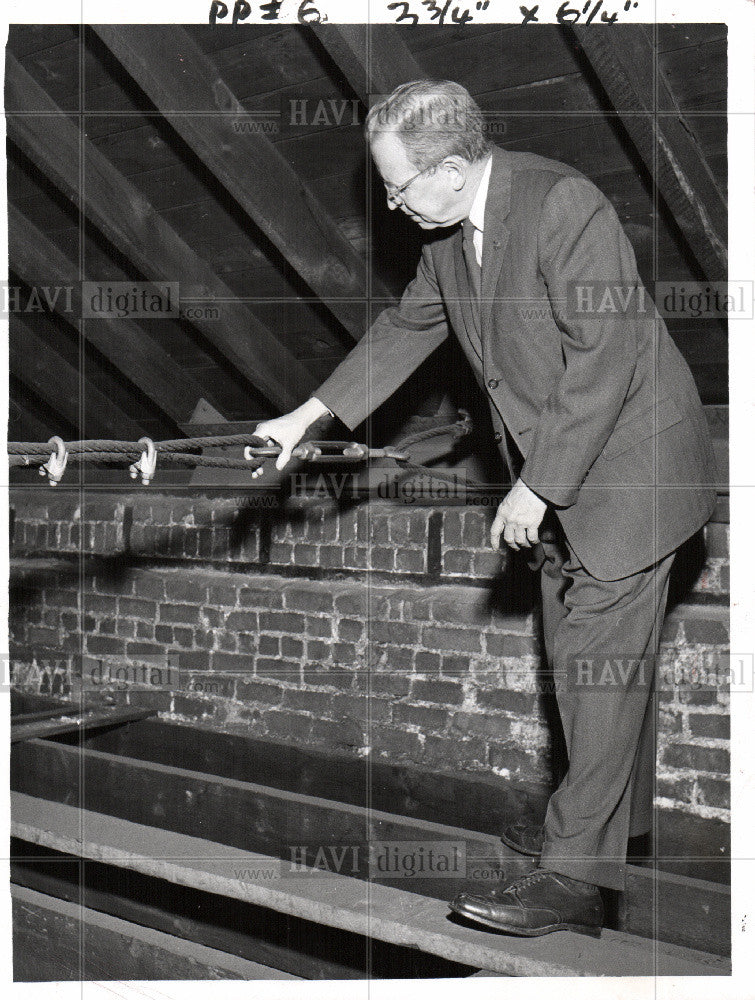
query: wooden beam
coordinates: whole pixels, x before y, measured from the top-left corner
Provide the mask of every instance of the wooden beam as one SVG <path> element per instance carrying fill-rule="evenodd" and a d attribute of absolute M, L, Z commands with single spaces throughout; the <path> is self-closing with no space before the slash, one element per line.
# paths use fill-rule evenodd
<path fill-rule="evenodd" d="M 89 860 L 83 866 L 77 858 L 11 839 L 11 882 L 16 884 L 144 926 L 309 980 L 382 978 L 455 977 L 467 975 L 469 968 L 410 950 L 373 941 L 365 942 L 346 931 L 318 925 L 316 935 L 308 922 L 237 900 L 231 908 L 222 896 Z"/>
<path fill-rule="evenodd" d="M 278 788 L 295 793 L 313 793 L 324 798 L 393 813 L 403 813 L 407 819 L 441 820 L 450 825 L 493 834 L 515 816 L 523 816 L 533 823 L 541 821 L 547 805 L 548 791 L 540 786 L 527 787 L 487 776 L 423 770 L 415 766 L 363 759 L 342 751 L 303 747 L 235 734 L 209 731 L 193 726 L 152 719 L 122 730 L 92 735 L 86 744 L 91 749 Z"/>
<path fill-rule="evenodd" d="M 8 205 L 9 227 L 8 231 L 10 268 L 29 286 L 71 287 L 70 306 L 65 295 L 56 296 L 53 308 L 65 320 L 70 323 L 161 410 L 177 424 L 187 419 L 205 390 L 190 376 L 186 374 L 169 354 L 135 322 L 126 318 L 81 321 L 81 287 L 78 276 L 78 267 L 13 205 Z M 120 273 L 118 279 L 129 280 L 125 273 Z"/>
<path fill-rule="evenodd" d="M 193 836 L 202 836 L 241 849 L 291 860 L 289 846 L 302 849 L 313 865 L 320 846 L 359 845 L 359 858 L 349 857 L 349 870 L 367 878 L 366 840 L 454 840 L 464 833 L 456 828 L 338 802 L 188 770 L 35 739 L 13 747 L 12 787 L 17 791 L 149 825 L 155 821 L 154 802 L 161 801 L 159 825 L 164 829 Z M 527 869 L 527 862 L 512 853 L 496 838 L 468 833 L 467 855 Z M 439 892 L 447 891 L 447 880 L 442 880 Z M 292 829 L 292 810 L 298 816 L 296 824 Z"/>
<path fill-rule="evenodd" d="M 80 131 L 8 51 L 6 55 L 6 109 L 9 137 L 45 175 L 49 177 L 86 215 L 114 246 L 124 254 L 149 280 L 180 281 L 182 288 L 191 287 L 220 307 L 222 322 L 208 318 L 192 318 L 192 324 L 253 385 L 283 412 L 299 404 L 317 387 L 309 372 L 282 344 L 201 257 L 192 250 L 128 180 L 86 139 L 82 140 Z M 79 174 L 82 161 L 85 166 L 83 191 Z"/>
<path fill-rule="evenodd" d="M 311 922 L 237 900 L 231 908 L 224 896 L 89 860 L 83 865 L 78 858 L 11 840 L 11 869 L 12 893 L 18 886 L 135 924 L 257 964 L 264 970 L 278 970 L 291 978 L 313 980 L 464 978 L 475 969 L 427 953 L 358 936 L 347 931 L 319 924 L 314 932 Z M 22 959 L 27 957 L 29 946 L 25 940 L 19 949 Z M 252 979 L 272 977 L 268 975 L 251 975 Z M 56 928 L 55 945 L 62 941 Z M 133 973 L 122 978 L 136 978 Z"/>
<path fill-rule="evenodd" d="M 45 720 L 59 718 L 65 714 L 76 714 L 77 708 L 73 703 L 64 707 L 51 708 L 28 712 L 12 714 L 12 726 Z"/>
<path fill-rule="evenodd" d="M 19 313 L 10 312 L 9 356 L 11 372 L 43 400 L 48 401 L 65 420 L 81 431 L 80 402 L 83 401 L 85 425 L 96 429 L 95 435 L 103 434 L 109 437 L 136 441 L 143 435 L 144 429 L 116 405 L 111 398 L 86 378 L 84 373 L 64 359 L 45 338 L 39 335 Z"/>
<path fill-rule="evenodd" d="M 369 284 L 365 263 L 303 180 L 265 135 L 252 131 L 234 131 L 234 122 L 249 117 L 243 106 L 221 78 L 216 68 L 183 28 L 174 26 L 138 25 L 119 26 L 97 25 L 92 28 L 178 133 L 218 181 L 357 341 L 368 327 L 368 294 L 391 301 L 391 293 L 376 279 Z"/>
<path fill-rule="evenodd" d="M 360 940 L 357 935 L 320 924 L 315 934 L 309 922 L 236 900 L 231 908 L 224 897 L 89 860 L 83 866 L 77 858 L 11 839 L 11 882 L 129 921 L 225 952 L 306 979 L 363 979 L 457 978 L 468 975 L 471 968 L 411 949 L 372 940 Z"/>
<path fill-rule="evenodd" d="M 9 390 L 9 438 L 21 441 L 46 441 L 54 432 L 50 426 L 35 413 L 22 393 L 15 391 L 15 385 L 10 385 Z"/>
<path fill-rule="evenodd" d="M 366 845 L 373 841 L 464 842 L 468 869 L 482 873 L 476 881 L 493 881 L 502 867 L 512 876 L 527 872 L 532 864 L 503 845 L 498 837 L 443 824 L 382 811 L 373 804 L 355 805 L 311 795 L 282 789 L 98 751 L 34 740 L 14 747 L 11 760 L 11 783 L 13 790 L 148 825 L 155 823 L 152 802 L 161 801 L 159 826 L 177 833 L 204 837 L 233 847 L 291 861 L 290 847 L 301 851 L 308 864 L 315 865 L 320 851 L 350 845 L 357 850 L 348 854 L 348 875 L 369 878 Z M 723 954 L 728 952 L 730 893 L 722 886 L 630 865 L 623 908 L 612 925 L 621 931 Z M 455 883 L 448 878 L 413 880 L 408 888 L 427 896 L 445 900 L 473 876 L 463 872 Z M 132 728 L 138 742 L 139 724 Z M 48 780 L 51 773 L 57 777 L 54 785 Z"/>
<path fill-rule="evenodd" d="M 643 25 L 620 25 L 608 31 L 601 27 L 572 27 L 576 37 L 651 176 L 708 280 L 727 280 L 727 204 L 712 171 L 659 67 L 652 39 Z"/>
<path fill-rule="evenodd" d="M 74 981 L 207 980 L 296 980 L 300 977 L 274 970 L 252 961 L 158 930 L 133 923 L 76 903 L 54 898 L 27 887 L 12 885 L 14 982 Z"/>
<path fill-rule="evenodd" d="M 502 781 L 497 776 L 425 769 L 415 765 L 360 758 L 341 750 L 289 745 L 266 739 L 201 729 L 196 726 L 152 719 L 107 733 L 92 734 L 85 744 L 91 749 L 264 785 L 403 815 L 406 819 L 419 818 L 496 836 L 515 817 L 538 825 L 545 814 L 550 790 L 540 782 Z M 684 854 L 693 855 L 689 875 L 697 868 L 699 878 L 724 881 L 730 849 L 727 824 L 701 819 L 702 828 L 695 837 L 688 828 L 683 837 L 673 841 L 673 847 L 661 853 L 657 863 L 679 874 Z M 668 841 L 681 822 L 674 811 L 658 810 L 659 841 Z M 728 512 L 722 507 L 713 518 L 727 520 Z"/>
<path fill-rule="evenodd" d="M 401 84 L 427 76 L 406 45 L 399 30 L 390 25 L 349 24 L 335 25 L 322 24 L 311 29 L 328 53 L 354 92 L 368 108 L 371 104 L 371 98 L 378 95 L 386 95 Z"/>
<path fill-rule="evenodd" d="M 14 400 L 22 400 L 24 410 L 33 412 L 35 416 L 24 433 L 32 436 L 15 439 L 39 442 L 47 440 L 57 432 L 66 440 L 78 439 L 80 432 L 78 424 L 71 423 L 54 405 L 50 400 L 38 396 L 30 385 L 15 375 L 13 371 L 9 371 L 9 391 Z M 32 478 L 33 485 L 26 481 L 26 487 L 34 488 L 37 481 Z M 17 468 L 22 470 L 24 466 L 13 466 L 14 472 Z M 21 483 L 17 483 L 15 487 L 20 488 Z"/>
<path fill-rule="evenodd" d="M 477 927 L 449 920 L 448 903 L 374 882 L 368 883 L 332 872 L 313 870 L 271 880 L 254 873 L 265 869 L 276 872 L 281 864 L 277 859 L 213 842 L 86 811 L 74 806 L 50 802 L 11 792 L 11 834 L 21 840 L 190 886 L 197 887 L 330 927 L 337 927 L 374 939 L 410 947 L 470 966 L 515 976 L 630 975 L 730 975 L 731 965 L 725 958 L 603 929 L 600 939 L 567 932 L 531 939 L 482 931 Z"/>
<path fill-rule="evenodd" d="M 318 929 L 316 955 L 295 946 L 312 930 L 307 926 L 293 928 L 291 918 L 281 918 L 267 910 L 237 902 L 231 916 L 226 900 L 211 893 L 192 890 L 92 861 L 82 865 L 79 860 L 12 841 L 10 855 L 20 857 L 10 865 L 12 884 L 78 905 L 203 946 L 288 974 L 289 978 L 320 979 L 365 979 L 367 955 L 363 948 L 361 968 L 357 957 L 356 968 L 347 964 L 354 951 L 352 937 L 336 932 L 326 935 L 323 928 Z M 374 975 L 379 975 L 373 954 L 371 964 Z M 386 971 L 383 975 L 401 975 L 394 965 L 392 972 Z"/>

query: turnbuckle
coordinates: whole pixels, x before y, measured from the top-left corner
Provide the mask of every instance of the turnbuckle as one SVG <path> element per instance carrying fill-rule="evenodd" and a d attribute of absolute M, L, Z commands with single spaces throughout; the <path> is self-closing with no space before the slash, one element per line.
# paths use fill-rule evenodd
<path fill-rule="evenodd" d="M 409 454 L 392 447 L 380 448 L 371 448 L 357 442 L 312 440 L 297 446 L 293 449 L 292 457 L 312 463 L 352 463 L 371 459 L 388 458 L 401 462 L 409 462 Z M 249 445 L 244 448 L 244 459 L 251 462 L 261 458 L 274 457 L 281 453 L 281 446 L 255 446 Z"/>

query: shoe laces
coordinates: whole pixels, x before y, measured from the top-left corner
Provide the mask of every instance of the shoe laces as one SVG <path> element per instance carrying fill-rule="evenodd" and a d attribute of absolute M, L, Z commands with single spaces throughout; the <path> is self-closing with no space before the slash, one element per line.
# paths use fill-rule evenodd
<path fill-rule="evenodd" d="M 543 870 L 537 870 L 535 871 L 520 877 L 515 880 L 508 888 L 512 888 L 526 885 L 553 874 L 551 872 Z"/>

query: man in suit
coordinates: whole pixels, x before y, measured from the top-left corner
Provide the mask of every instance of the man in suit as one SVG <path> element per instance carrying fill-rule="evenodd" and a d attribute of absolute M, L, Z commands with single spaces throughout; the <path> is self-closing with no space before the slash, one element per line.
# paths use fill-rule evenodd
<path fill-rule="evenodd" d="M 424 230 L 440 230 L 440 237 L 424 245 L 417 272 L 398 305 L 381 313 L 363 338 L 312 398 L 292 413 L 260 425 L 257 432 L 282 444 L 276 467 L 283 468 L 310 423 L 330 411 L 352 430 L 384 402 L 454 329 L 489 403 L 496 438 L 514 484 L 499 507 L 491 529 L 491 544 L 533 549 L 533 566 L 540 570 L 546 652 L 557 681 L 557 698 L 569 759 L 568 772 L 550 799 L 542 828 L 514 822 L 504 833 L 505 843 L 540 862 L 530 874 L 487 891 L 461 893 L 451 904 L 454 911 L 482 925 L 528 936 L 566 928 L 598 935 L 604 916 L 599 887 L 624 889 L 627 839 L 651 829 L 654 762 L 653 670 L 675 550 L 710 518 L 715 503 L 713 454 L 704 415 L 692 376 L 640 281 L 633 252 L 610 202 L 581 173 L 556 161 L 493 147 L 486 136 L 481 112 L 464 87 L 449 81 L 417 81 L 401 86 L 368 114 L 366 136 L 391 209 L 399 208 Z"/>

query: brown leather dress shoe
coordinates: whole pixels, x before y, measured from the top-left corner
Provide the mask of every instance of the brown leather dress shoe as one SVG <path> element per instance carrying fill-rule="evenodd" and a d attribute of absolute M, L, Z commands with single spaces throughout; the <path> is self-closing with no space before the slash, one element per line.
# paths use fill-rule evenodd
<path fill-rule="evenodd" d="M 603 920 L 603 905 L 600 891 L 596 885 L 579 881 L 547 869 L 538 869 L 507 884 L 502 883 L 490 890 L 462 892 L 449 904 L 452 911 L 474 922 L 513 934 L 527 936 L 536 936 L 559 930 L 569 930 L 600 937 Z"/>

